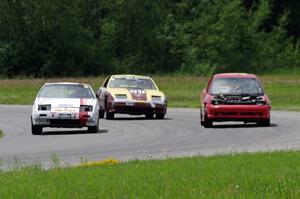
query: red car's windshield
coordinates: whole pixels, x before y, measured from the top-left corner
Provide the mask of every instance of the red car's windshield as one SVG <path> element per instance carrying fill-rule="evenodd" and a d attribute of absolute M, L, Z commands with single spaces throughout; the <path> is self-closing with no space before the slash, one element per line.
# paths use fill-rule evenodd
<path fill-rule="evenodd" d="M 214 79 L 210 88 L 209 93 L 215 95 L 263 95 L 263 90 L 258 80 L 254 78 L 235 78 L 229 77 L 231 78 L 218 78 Z"/>

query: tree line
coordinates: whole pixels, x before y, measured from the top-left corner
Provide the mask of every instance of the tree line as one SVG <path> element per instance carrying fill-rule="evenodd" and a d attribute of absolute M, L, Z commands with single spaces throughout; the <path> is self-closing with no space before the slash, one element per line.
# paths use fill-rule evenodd
<path fill-rule="evenodd" d="M 217 72 L 264 72 L 282 69 L 291 69 L 300 68 L 300 27 L 298 27 L 300 4 L 297 0 L 284 1 L 280 0 L 113 0 L 49 0 L 45 1 L 35 0 L 0 0 L 0 76 L 5 77 L 25 76 L 42 77 L 67 76 L 86 76 L 116 73 L 148 73 L 152 74 L 181 73 L 188 73 L 200 75 Z"/>

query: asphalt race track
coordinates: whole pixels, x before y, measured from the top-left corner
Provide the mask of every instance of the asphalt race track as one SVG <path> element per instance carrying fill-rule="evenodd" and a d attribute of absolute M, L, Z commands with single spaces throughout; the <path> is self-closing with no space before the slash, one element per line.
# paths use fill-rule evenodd
<path fill-rule="evenodd" d="M 258 127 L 252 124 L 245 125 L 241 123 L 218 123 L 214 128 L 206 129 L 199 125 L 199 109 L 168 109 L 167 117 L 163 120 L 148 120 L 141 116 L 116 115 L 116 119 L 111 121 L 101 119 L 100 122 L 101 129 L 100 133 L 91 134 L 87 133 L 85 129 L 65 129 L 61 128 L 55 129 L 48 128 L 44 129 L 45 134 L 33 136 L 30 130 L 30 122 L 31 106 L 16 106 L 0 105 L 0 127 L 4 132 L 4 137 L 0 139 L 0 158 L 2 167 L 6 167 L 18 163 L 28 163 L 30 164 L 38 162 L 47 167 L 51 167 L 52 161 L 51 159 L 55 156 L 59 157 L 62 165 L 77 164 L 84 159 L 93 160 L 99 160 L 107 158 L 115 158 L 120 160 L 141 159 L 162 158 L 183 156 L 204 155 L 219 153 L 260 151 L 285 149 L 300 149 L 300 113 L 296 112 L 277 111 L 273 111 L 271 115 L 271 127 Z"/>

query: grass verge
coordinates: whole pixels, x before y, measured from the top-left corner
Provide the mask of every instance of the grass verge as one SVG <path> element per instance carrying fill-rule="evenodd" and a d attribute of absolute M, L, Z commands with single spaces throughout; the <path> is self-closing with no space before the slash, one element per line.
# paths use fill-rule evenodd
<path fill-rule="evenodd" d="M 207 157 L 198 157 L 162 160 L 140 161 L 134 161 L 114 165 L 78 167 L 70 168 L 60 168 L 44 171 L 38 167 L 26 168 L 19 171 L 0 172 L 0 198 L 144 198 L 243 198 L 299 198 L 300 194 L 300 152 L 295 151 L 291 152 L 280 152 L 227 155 L 222 155 Z"/>
<path fill-rule="evenodd" d="M 160 88 L 168 97 L 169 107 L 183 107 L 194 108 L 199 107 L 199 95 L 200 93 L 207 83 L 209 77 L 203 77 L 179 75 L 180 76 L 153 76 L 154 79 Z M 96 91 L 102 83 L 105 77 L 95 77 L 93 78 L 73 78 L 51 79 L 26 79 L 0 80 L 0 104 L 33 104 L 34 99 L 41 86 L 46 82 L 66 81 L 75 82 L 82 82 L 91 84 Z M 271 100 L 273 109 L 282 110 L 289 110 L 300 111 L 300 75 L 296 73 L 290 74 L 283 73 L 279 75 L 271 74 L 273 75 L 265 75 L 259 76 L 266 91 Z"/>

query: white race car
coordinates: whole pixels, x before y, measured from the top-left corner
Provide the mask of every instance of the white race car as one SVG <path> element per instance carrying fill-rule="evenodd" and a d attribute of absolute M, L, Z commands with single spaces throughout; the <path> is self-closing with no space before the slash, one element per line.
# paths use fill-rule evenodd
<path fill-rule="evenodd" d="M 31 116 L 32 134 L 37 135 L 42 134 L 43 130 L 43 127 L 54 127 L 77 128 L 88 127 L 89 132 L 99 132 L 99 105 L 94 92 L 91 87 L 87 84 L 62 82 L 60 83 L 47 83 L 42 87 L 37 96 L 34 103 Z"/>

